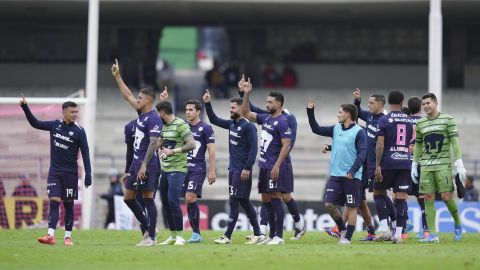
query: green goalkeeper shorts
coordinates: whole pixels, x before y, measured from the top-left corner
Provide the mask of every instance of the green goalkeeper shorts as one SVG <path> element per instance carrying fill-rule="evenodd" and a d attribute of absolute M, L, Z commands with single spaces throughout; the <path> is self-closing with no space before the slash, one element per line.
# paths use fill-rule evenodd
<path fill-rule="evenodd" d="M 426 194 L 427 193 L 433 193 L 437 192 L 441 193 L 446 192 L 454 192 L 454 185 L 452 181 L 452 172 L 449 168 L 449 170 L 427 171 L 421 171 L 420 176 L 420 193 Z"/>

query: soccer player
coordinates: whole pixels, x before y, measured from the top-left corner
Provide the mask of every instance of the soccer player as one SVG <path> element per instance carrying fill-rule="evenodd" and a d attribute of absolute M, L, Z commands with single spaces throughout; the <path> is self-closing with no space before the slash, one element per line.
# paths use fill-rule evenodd
<path fill-rule="evenodd" d="M 412 142 L 410 144 L 410 150 L 412 161 L 413 159 L 413 151 L 415 143 L 415 136 L 416 125 L 419 119 L 421 119 L 421 114 L 422 100 L 418 97 L 413 97 L 408 100 L 407 104 L 409 113 L 412 120 L 413 128 L 414 129 Z M 424 238 L 428 237 L 428 227 L 426 217 L 424 196 L 419 191 L 419 184 L 412 181 L 412 185 L 411 192 L 408 194 L 415 196 L 420 207 L 422 215 L 422 231 L 418 233 L 418 238 Z M 418 170 L 420 171 L 420 166 L 418 166 Z"/>
<path fill-rule="evenodd" d="M 367 227 L 367 231 L 368 235 L 361 240 L 366 241 L 372 241 L 375 236 L 375 229 L 373 225 L 372 218 L 366 199 L 365 189 L 369 188 L 372 192 L 375 173 L 375 150 L 377 141 L 378 123 L 379 119 L 384 116 L 385 97 L 383 95 L 375 94 L 369 97 L 368 102 L 368 111 L 361 108 L 361 92 L 358 88 L 353 92 L 354 100 L 354 104 L 358 110 L 358 118 L 364 121 L 366 125 L 365 128 L 367 143 L 367 154 L 366 161 L 363 168 L 363 187 L 361 208 L 362 215 Z M 396 220 L 393 203 L 386 193 L 374 197 L 375 202 L 380 204 L 384 208 L 388 208 L 392 222 Z"/>
<path fill-rule="evenodd" d="M 292 195 L 294 188 L 294 183 L 293 170 L 291 158 L 290 153 L 286 159 L 286 166 L 287 170 L 286 177 L 287 188 L 286 191 L 282 193 L 282 201 L 286 204 L 289 211 L 295 223 L 294 232 L 294 236 L 289 239 L 293 240 L 298 240 L 302 238 L 306 232 L 304 224 L 300 216 L 298 206 Z M 291 140 L 291 147 L 290 151 L 292 151 L 295 143 L 297 130 L 297 122 L 296 117 L 285 108 L 282 111 L 282 115 L 286 118 L 290 129 L 292 133 Z M 268 222 L 267 210 L 262 204 L 260 212 L 260 227 L 263 234 L 265 234 Z M 258 114 L 266 114 L 267 111 L 255 106 L 251 101 L 250 104 L 250 110 Z M 243 75 L 242 78 L 238 83 L 240 91 L 239 90 L 240 97 L 244 98 L 243 97 L 243 92 L 240 87 L 245 81 L 245 78 Z M 250 237 L 249 235 L 247 239 Z"/>
<path fill-rule="evenodd" d="M 341 104 L 338 116 L 339 123 L 333 126 L 319 126 L 315 118 L 314 111 L 315 105 L 310 99 L 307 104 L 307 111 L 309 122 L 312 132 L 321 136 L 332 137 L 332 155 L 330 163 L 330 177 L 327 183 L 325 198 L 325 207 L 339 228 L 341 236 L 338 244 L 350 244 L 355 229 L 357 217 L 357 207 L 360 207 L 362 184 L 362 165 L 366 158 L 367 145 L 365 132 L 360 126 L 355 123 L 357 116 L 357 108 L 351 104 Z M 342 206 L 346 206 L 348 226 L 346 226 L 341 214 L 338 210 L 335 205 Z"/>
<path fill-rule="evenodd" d="M 24 96 L 19 103 L 24 112 L 29 123 L 34 128 L 50 132 L 50 166 L 47 181 L 47 191 L 49 199 L 48 230 L 48 234 L 37 239 L 39 243 L 53 245 L 56 243 L 54 234 L 59 218 L 59 205 L 63 201 L 65 212 L 64 220 L 65 228 L 64 245 L 71 246 L 73 243 L 71 235 L 73 226 L 74 216 L 74 200 L 78 199 L 78 166 L 77 161 L 79 149 L 82 155 L 85 171 L 85 177 L 84 184 L 87 189 L 92 183 L 91 166 L 90 161 L 88 144 L 85 130 L 75 122 L 78 116 L 78 108 L 76 103 L 69 101 L 62 104 L 63 120 L 44 121 L 38 120 L 32 113 L 29 108 Z"/>
<path fill-rule="evenodd" d="M 266 207 L 269 219 L 270 228 L 269 237 L 262 242 L 269 245 L 278 245 L 284 243 L 283 236 L 283 232 L 284 218 L 285 214 L 282 205 L 282 193 L 289 191 L 287 180 L 288 176 L 287 164 L 286 159 L 291 148 L 291 130 L 286 119 L 282 114 L 284 101 L 284 97 L 281 93 L 274 91 L 270 92 L 266 102 L 266 108 L 267 114 L 258 114 L 250 111 L 249 100 L 252 89 L 252 85 L 249 80 L 240 85 L 244 95 L 242 106 L 242 115 L 251 121 L 255 122 L 262 126 L 262 132 L 260 148 L 259 165 L 260 169 L 258 185 L 258 189 L 262 196 L 262 205 Z"/>
<path fill-rule="evenodd" d="M 183 237 L 183 215 L 180 206 L 179 200 L 182 196 L 182 187 L 186 178 L 188 169 L 187 162 L 187 153 L 195 149 L 196 145 L 188 124 L 183 120 L 174 116 L 171 102 L 165 100 L 160 102 L 155 106 L 163 123 L 163 127 L 157 144 L 157 148 L 161 148 L 160 153 L 162 169 L 162 173 L 160 179 L 160 195 L 162 204 L 165 209 L 171 235 L 164 241 L 159 244 L 163 245 L 184 245 L 186 242 Z"/>
<path fill-rule="evenodd" d="M 254 235 L 244 244 L 257 244 L 265 239 L 265 235 L 261 234 L 255 209 L 250 201 L 250 197 L 252 182 L 252 168 L 256 158 L 258 142 L 256 126 L 251 122 L 242 117 L 241 110 L 242 98 L 234 98 L 230 100 L 230 120 L 222 119 L 216 116 L 211 105 L 211 98 L 208 89 L 203 97 L 207 114 L 211 123 L 225 129 L 229 130 L 229 198 L 230 212 L 228 224 L 225 234 L 214 241 L 216 244 L 227 244 L 231 242 L 231 237 L 237 223 L 239 212 L 239 204 L 244 209 L 254 230 Z"/>
<path fill-rule="evenodd" d="M 200 212 L 197 202 L 197 198 L 202 198 L 202 187 L 207 173 L 205 156 L 207 150 L 209 158 L 208 181 L 211 186 L 216 181 L 215 167 L 215 141 L 212 126 L 200 120 L 200 115 L 202 111 L 202 104 L 197 100 L 192 100 L 186 101 L 186 115 L 196 146 L 194 150 L 188 152 L 187 158 L 188 160 L 188 172 L 183 186 L 188 215 L 193 232 L 192 237 L 186 242 L 193 243 L 199 243 L 202 239 L 199 228 Z"/>
<path fill-rule="evenodd" d="M 116 81 L 122 96 L 127 102 L 136 112 L 140 111 L 141 113 L 135 123 L 135 137 L 133 145 L 134 150 L 133 161 L 129 169 L 129 175 L 125 182 L 125 186 L 124 201 L 131 210 L 139 222 L 144 239 L 136 246 L 152 246 L 156 245 L 156 239 L 155 235 L 157 216 L 157 210 L 154 201 L 155 190 L 158 183 L 159 167 L 159 163 L 158 156 L 156 152 L 156 144 L 160 135 L 160 131 L 162 127 L 162 123 L 158 114 L 153 108 L 153 103 L 155 100 L 155 93 L 149 89 L 141 89 L 137 100 L 129 89 L 125 84 L 120 74 L 120 70 L 117 59 L 110 69 Z M 136 200 L 137 192 L 141 192 L 147 216 L 144 214 L 144 210 L 138 201 Z"/>
<path fill-rule="evenodd" d="M 452 147 L 456 159 L 455 163 L 456 169 L 461 181 L 464 181 L 466 177 L 466 170 L 463 164 L 461 151 L 459 143 L 459 136 L 457 128 L 453 118 L 449 115 L 438 111 L 438 105 L 436 96 L 432 93 L 428 93 L 422 97 L 422 106 L 427 115 L 423 117 L 417 122 L 414 154 L 411 173 L 413 182 L 417 182 L 419 174 L 417 167 L 420 161 L 421 166 L 420 183 L 420 193 L 423 193 L 425 197 L 425 206 L 427 222 L 430 235 L 424 239 L 420 239 L 421 242 L 439 242 L 439 238 L 436 232 L 436 212 L 434 203 L 435 197 L 435 192 L 439 192 L 448 209 L 454 220 L 455 225 L 454 236 L 455 241 L 461 240 L 462 230 L 457 206 L 455 201 L 452 196 L 454 188 L 452 179 L 450 146 Z"/>
<path fill-rule="evenodd" d="M 409 151 L 409 145 L 413 136 L 413 126 L 412 121 L 408 115 L 401 111 L 404 95 L 399 91 L 393 91 L 389 93 L 388 100 L 390 107 L 390 112 L 379 120 L 379 128 L 377 134 L 375 179 L 374 196 L 378 196 L 385 193 L 386 190 L 392 188 L 395 195 L 396 223 L 395 233 L 393 240 L 393 244 L 402 243 L 402 231 L 405 227 L 408 214 L 408 209 L 406 201 L 411 187 L 411 181 L 409 178 L 411 163 Z M 389 240 L 391 234 L 385 212 L 381 215 L 381 211 L 385 211 L 385 209 L 377 204 L 377 211 L 383 218 L 380 219 L 379 234 L 375 237 L 374 241 L 378 241 Z"/>

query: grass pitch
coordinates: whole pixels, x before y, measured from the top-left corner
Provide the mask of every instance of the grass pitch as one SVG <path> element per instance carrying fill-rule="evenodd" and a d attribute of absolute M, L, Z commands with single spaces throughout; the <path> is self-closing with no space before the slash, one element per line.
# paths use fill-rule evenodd
<path fill-rule="evenodd" d="M 337 245 L 336 240 L 323 233 L 309 231 L 301 241 L 288 241 L 282 246 L 249 246 L 243 244 L 247 232 L 234 232 L 232 244 L 226 245 L 217 245 L 212 242 L 223 232 L 208 231 L 202 233 L 204 239 L 203 243 L 178 246 L 134 247 L 142 239 L 137 231 L 74 231 L 72 235 L 75 245 L 71 247 L 63 247 L 63 231 L 57 230 L 57 245 L 53 246 L 42 245 L 36 242 L 36 238 L 44 234 L 46 230 L 0 230 L 0 270 L 29 269 L 48 269 L 85 270 L 100 269 L 104 270 L 115 269 L 209 269 L 241 269 L 245 270 L 262 269 L 294 269 L 298 270 L 309 269 L 392 269 L 480 269 L 480 234 L 465 234 L 462 242 L 453 242 L 453 234 L 441 234 L 439 244 L 420 244 L 412 233 L 403 245 L 394 245 L 390 242 L 376 243 L 363 243 L 359 240 L 365 233 L 355 233 L 353 242 L 350 246 Z M 162 240 L 168 236 L 168 232 L 162 231 L 157 239 Z M 285 240 L 290 237 L 292 233 L 286 233 Z M 185 238 L 190 237 L 190 232 L 186 232 Z"/>

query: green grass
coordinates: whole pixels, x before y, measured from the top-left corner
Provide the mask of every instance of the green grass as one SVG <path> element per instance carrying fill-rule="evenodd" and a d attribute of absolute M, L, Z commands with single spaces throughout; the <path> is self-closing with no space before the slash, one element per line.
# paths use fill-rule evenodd
<path fill-rule="evenodd" d="M 163 246 L 139 248 L 134 246 L 140 239 L 139 233 L 130 231 L 74 231 L 73 237 L 75 245 L 71 247 L 65 247 L 62 242 L 54 246 L 41 245 L 36 242 L 36 238 L 44 234 L 46 230 L 0 230 L 0 270 L 27 269 L 63 269 L 70 270 L 79 269 L 83 270 L 102 269 L 144 269 L 152 267 L 156 269 L 241 269 L 245 270 L 262 269 L 294 269 L 298 270 L 309 269 L 420 269 L 480 269 L 480 234 L 465 234 L 462 242 L 453 242 L 453 234 L 442 234 L 440 244 L 419 244 L 413 235 L 402 245 L 394 245 L 389 242 L 379 243 L 362 243 L 357 240 L 365 233 L 355 233 L 354 244 L 347 246 L 337 245 L 335 239 L 329 237 L 324 233 L 307 233 L 301 241 L 288 241 L 282 246 L 248 246 L 243 244 L 246 232 L 235 232 L 232 244 L 222 246 L 213 244 L 213 240 L 223 233 L 210 231 L 202 233 L 205 239 L 203 243 L 183 246 Z M 167 237 L 168 233 L 164 231 L 159 234 L 159 240 Z M 57 239 L 61 239 L 63 232 L 58 230 Z M 287 233 L 284 238 L 288 239 L 291 235 Z M 186 237 L 191 236 L 188 231 Z"/>

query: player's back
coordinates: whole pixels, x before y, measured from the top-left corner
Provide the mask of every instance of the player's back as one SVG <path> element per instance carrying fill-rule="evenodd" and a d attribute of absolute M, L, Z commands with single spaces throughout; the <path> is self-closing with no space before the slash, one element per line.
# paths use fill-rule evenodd
<path fill-rule="evenodd" d="M 413 134 L 413 128 L 412 119 L 406 114 L 400 111 L 392 111 L 380 119 L 378 136 L 384 136 L 384 151 L 382 159 L 382 169 L 411 169 L 411 164 L 409 152 L 409 145 L 412 140 Z"/>

